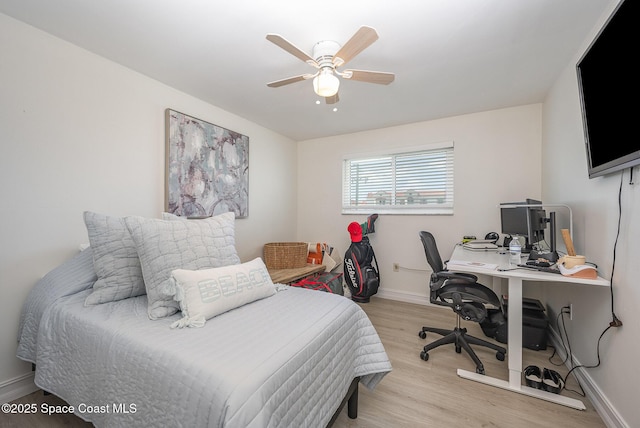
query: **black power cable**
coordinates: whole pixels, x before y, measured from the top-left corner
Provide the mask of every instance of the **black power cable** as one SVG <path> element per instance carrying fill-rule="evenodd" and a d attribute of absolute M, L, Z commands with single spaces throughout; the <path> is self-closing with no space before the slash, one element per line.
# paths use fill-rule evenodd
<path fill-rule="evenodd" d="M 612 320 L 609 325 L 611 327 L 618 327 L 622 326 L 622 321 L 618 319 L 615 313 L 614 308 L 614 299 L 613 282 L 616 263 L 616 257 L 618 240 L 620 235 L 621 224 L 622 214 L 622 188 L 623 184 L 624 170 L 622 170 L 620 178 L 620 183 L 618 195 L 618 219 L 616 236 L 613 249 L 613 257 L 611 273 L 610 278 L 611 312 L 612 316 Z M 633 166 L 630 170 L 631 177 L 633 173 Z"/>
<path fill-rule="evenodd" d="M 562 321 L 562 331 L 560 331 L 561 346 L 564 348 L 565 354 L 564 360 L 557 364 L 550 361 L 556 355 L 556 348 L 548 360 L 553 364 L 559 366 L 564 364 L 569 361 L 571 368 L 563 380 L 565 385 L 571 373 L 578 368 L 590 369 L 599 367 L 601 363 L 600 352 L 600 344 L 603 337 L 610 328 L 615 327 L 620 327 L 623 325 L 621 320 L 616 316 L 614 308 L 614 300 L 613 283 L 618 240 L 620 235 L 622 212 L 622 195 L 624 172 L 622 170 L 618 195 L 618 219 L 616 236 L 613 249 L 613 255 L 612 268 L 610 278 L 610 285 L 611 307 L 612 320 L 607 327 L 603 330 L 598 339 L 596 348 L 597 362 L 595 365 L 573 365 L 573 359 L 571 347 L 567 332 L 564 318 L 565 310 L 570 310 L 570 307 L 563 307 L 558 315 L 555 325 L 560 326 L 560 321 Z M 567 389 L 569 391 L 574 392 L 584 397 L 586 395 L 580 383 L 578 378 L 574 375 L 581 392 Z M 633 166 L 630 170 L 630 179 L 629 184 L 633 184 Z M 566 338 L 567 343 L 563 342 Z"/>
<path fill-rule="evenodd" d="M 562 326 L 562 331 L 560 331 L 561 346 L 564 348 L 565 356 L 564 360 L 559 363 L 553 363 L 551 360 L 556 353 L 555 347 L 553 353 L 548 360 L 553 364 L 557 366 L 564 365 L 568 360 L 571 366 L 570 370 L 564 378 L 564 383 L 566 391 L 574 392 L 584 397 L 587 396 L 582 387 L 578 378 L 574 375 L 580 389 L 580 391 L 577 391 L 566 388 L 567 381 L 571 373 L 578 368 L 590 369 L 599 367 L 601 363 L 600 350 L 600 344 L 602 339 L 605 334 L 612 326 L 610 325 L 603 330 L 598 339 L 596 348 L 597 362 L 595 365 L 573 365 L 573 359 L 572 350 L 566 328 L 565 320 L 564 318 L 565 310 L 569 310 L 569 307 L 563 307 L 557 318 L 557 325 L 560 326 L 560 319 Z M 565 342 L 565 337 L 566 339 L 566 345 Z"/>

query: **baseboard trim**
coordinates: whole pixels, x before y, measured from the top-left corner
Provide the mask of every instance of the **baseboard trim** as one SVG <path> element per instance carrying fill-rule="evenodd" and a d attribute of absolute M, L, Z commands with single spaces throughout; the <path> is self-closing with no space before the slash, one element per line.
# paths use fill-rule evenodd
<path fill-rule="evenodd" d="M 387 290 L 380 288 L 375 296 L 385 299 L 405 302 L 408 303 L 413 303 L 423 305 L 431 305 L 428 296 L 422 295 L 423 294 L 418 295 L 418 294 L 395 290 Z"/>
<path fill-rule="evenodd" d="M 17 399 L 34 392 L 39 389 L 34 382 L 34 373 L 28 373 L 0 383 L 0 403 L 6 403 Z"/>
<path fill-rule="evenodd" d="M 591 402 L 605 424 L 609 428 L 628 428 L 629 426 L 613 406 L 586 370 L 582 368 L 578 368 L 573 371 L 584 391 L 586 396 Z M 550 327 L 550 331 L 549 338 L 559 357 L 563 360 L 567 359 L 567 355 L 558 332 Z M 582 365 L 575 356 L 572 356 L 574 366 Z M 568 360 L 565 364 L 567 369 L 571 369 L 571 364 Z"/>

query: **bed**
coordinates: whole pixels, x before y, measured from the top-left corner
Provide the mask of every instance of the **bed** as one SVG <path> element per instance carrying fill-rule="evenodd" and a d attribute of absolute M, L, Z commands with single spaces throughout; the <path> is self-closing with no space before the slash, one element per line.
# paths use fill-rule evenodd
<path fill-rule="evenodd" d="M 329 425 L 348 397 L 357 398 L 357 383 L 372 390 L 392 368 L 375 330 L 364 311 L 352 301 L 339 295 L 275 284 L 276 294 L 240 306 L 213 317 L 197 328 L 174 328 L 185 316 L 180 312 L 154 320 L 149 317 L 149 295 L 144 294 L 94 305 L 86 305 L 97 279 L 94 267 L 95 249 L 90 247 L 52 271 L 35 285 L 24 305 L 20 323 L 18 357 L 34 364 L 36 385 L 68 402 L 78 416 L 100 427 L 130 426 L 223 427 L 320 427 Z"/>

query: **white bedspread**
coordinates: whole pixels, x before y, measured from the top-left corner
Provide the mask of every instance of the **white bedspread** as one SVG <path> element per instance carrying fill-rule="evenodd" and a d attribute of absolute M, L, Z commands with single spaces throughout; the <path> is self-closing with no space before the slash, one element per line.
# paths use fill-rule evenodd
<path fill-rule="evenodd" d="M 271 297 L 257 301 L 208 320 L 203 328 L 187 329 L 170 329 L 168 325 L 180 318 L 180 314 L 161 320 L 152 321 L 148 319 L 146 295 L 90 307 L 82 305 L 90 289 L 59 298 L 43 312 L 35 340 L 23 337 L 26 343 L 37 342 L 35 359 L 28 355 L 18 355 L 37 364 L 35 381 L 38 386 L 59 396 L 75 407 L 77 415 L 99 427 L 321 427 L 326 425 L 344 397 L 352 379 L 360 375 L 362 384 L 371 389 L 392 369 L 375 329 L 357 304 L 341 296 L 305 289 L 287 288 Z"/>

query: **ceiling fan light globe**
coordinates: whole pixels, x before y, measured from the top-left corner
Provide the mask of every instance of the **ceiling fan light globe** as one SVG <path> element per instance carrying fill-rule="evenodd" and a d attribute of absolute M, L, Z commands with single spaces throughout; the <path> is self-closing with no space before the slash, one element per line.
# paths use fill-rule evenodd
<path fill-rule="evenodd" d="M 340 82 L 338 78 L 330 71 L 326 71 L 322 70 L 313 80 L 313 84 L 314 90 L 316 94 L 323 97 L 327 97 L 334 96 L 338 91 Z"/>

